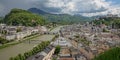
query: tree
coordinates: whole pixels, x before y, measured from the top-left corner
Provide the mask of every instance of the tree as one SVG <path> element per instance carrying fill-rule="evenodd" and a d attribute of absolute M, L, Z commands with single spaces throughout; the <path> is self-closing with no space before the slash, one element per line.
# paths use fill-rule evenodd
<path fill-rule="evenodd" d="M 61 48 L 58 44 L 58 46 L 56 46 L 55 50 L 55 54 L 59 54 Z"/>
<path fill-rule="evenodd" d="M 108 30 L 104 29 L 103 28 L 103 32 L 110 32 Z"/>
<path fill-rule="evenodd" d="M 23 58 L 25 57 L 20 54 L 18 54 L 18 59 L 21 60 L 26 60 Z"/>
<path fill-rule="evenodd" d="M 17 28 L 17 32 L 21 32 L 23 30 L 20 28 L 21 27 Z"/>
<path fill-rule="evenodd" d="M 3 44 L 7 43 L 8 41 L 5 39 L 1 37 L 0 38 L 0 43 Z"/>
<path fill-rule="evenodd" d="M 8 60 L 14 60 L 14 58 L 12 57 Z"/>
<path fill-rule="evenodd" d="M 5 35 L 8 33 L 6 30 L 3 30 L 1 33 Z"/>

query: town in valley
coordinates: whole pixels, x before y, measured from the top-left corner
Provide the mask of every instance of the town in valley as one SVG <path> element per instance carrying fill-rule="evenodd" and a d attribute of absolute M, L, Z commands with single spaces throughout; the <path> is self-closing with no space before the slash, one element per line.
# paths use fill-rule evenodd
<path fill-rule="evenodd" d="M 0 2 L 0 60 L 120 60 L 120 9 L 119 5 L 120 1 L 106 0 L 87 0 L 83 1 L 75 0 L 60 0 L 62 1 L 56 0 L 42 0 L 38 1 L 38 0 L 34 1 L 30 0 L 30 1 L 25 0 L 25 2 L 11 0 L 9 4 L 7 0 L 4 1 L 2 0 Z"/>

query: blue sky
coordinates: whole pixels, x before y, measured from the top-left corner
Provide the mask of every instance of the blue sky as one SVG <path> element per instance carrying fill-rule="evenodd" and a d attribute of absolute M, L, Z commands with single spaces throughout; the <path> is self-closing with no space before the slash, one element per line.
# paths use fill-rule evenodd
<path fill-rule="evenodd" d="M 105 1 L 110 1 L 120 4 L 120 0 L 107 0 Z"/>
<path fill-rule="evenodd" d="M 120 0 L 107 0 L 105 0 L 109 2 L 110 1 L 112 2 L 112 5 L 119 5 L 120 7 Z"/>
<path fill-rule="evenodd" d="M 63 14 L 72 14 L 70 15 L 79 14 L 85 16 L 92 16 L 101 15 L 105 15 L 109 13 L 112 14 L 119 14 L 120 16 L 120 0 L 0 0 L 0 16 L 7 14 L 12 8 L 17 8 L 24 9 L 26 10 L 30 8 L 35 7 L 42 10 L 53 13 L 57 13 L 58 15 L 58 13 Z"/>

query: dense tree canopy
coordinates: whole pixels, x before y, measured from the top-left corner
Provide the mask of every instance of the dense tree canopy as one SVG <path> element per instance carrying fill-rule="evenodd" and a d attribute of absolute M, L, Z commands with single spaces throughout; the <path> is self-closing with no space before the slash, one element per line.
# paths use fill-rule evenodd
<path fill-rule="evenodd" d="M 45 24 L 45 21 L 40 15 L 34 14 L 25 10 L 19 9 L 13 8 L 15 9 L 12 9 L 10 13 L 5 16 L 4 21 L 6 24 L 11 25 L 17 25 L 30 26 L 43 25 Z"/>
<path fill-rule="evenodd" d="M 120 48 L 118 47 L 114 48 L 113 48 L 103 53 L 102 53 L 93 59 L 94 60 L 120 60 Z"/>

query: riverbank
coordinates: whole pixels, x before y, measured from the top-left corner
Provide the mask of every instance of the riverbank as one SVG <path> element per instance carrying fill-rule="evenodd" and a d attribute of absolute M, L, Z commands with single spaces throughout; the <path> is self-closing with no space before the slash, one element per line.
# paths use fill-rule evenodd
<path fill-rule="evenodd" d="M 22 39 L 19 41 L 13 41 L 5 44 L 1 46 L 0 45 L 0 49 L 1 49 L 11 46 L 18 44 L 27 40 L 29 40 L 36 37 L 41 36 L 38 34 L 34 34 L 36 35 L 32 35 L 23 39 Z"/>

